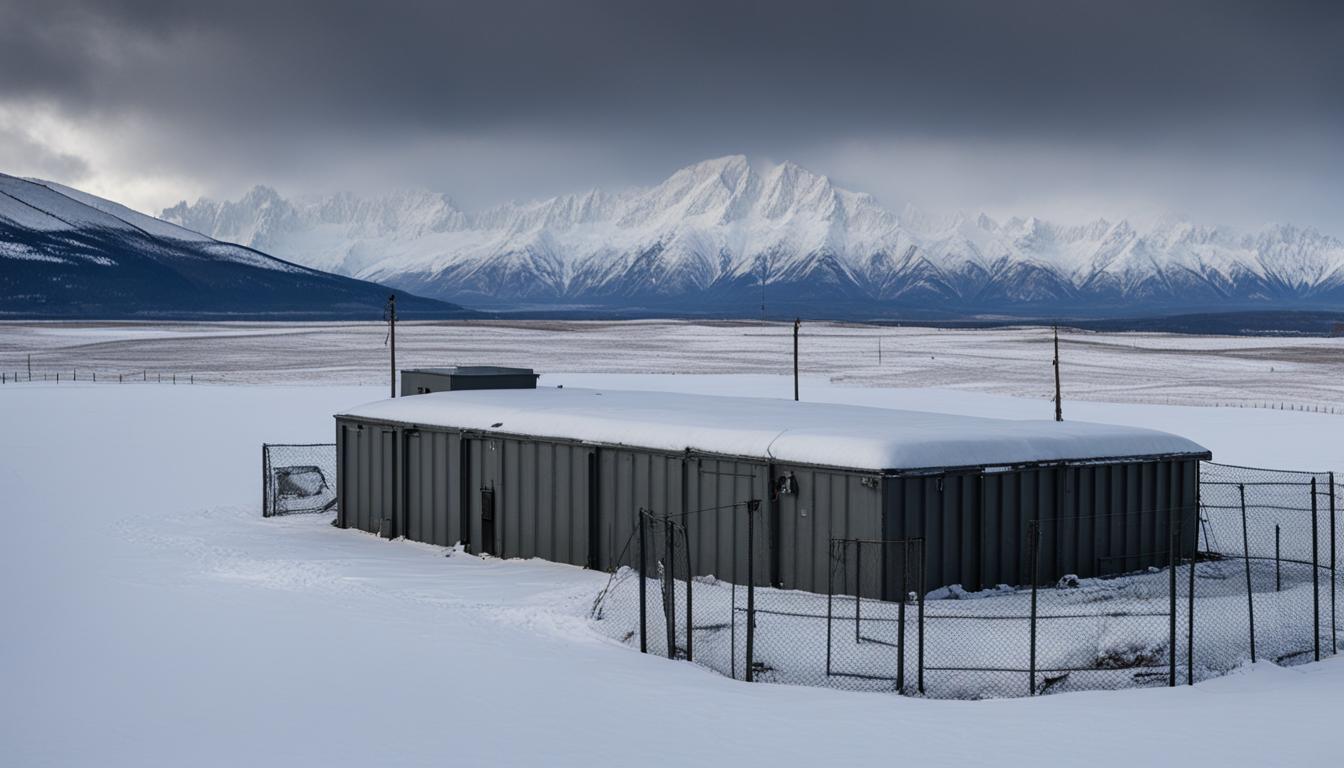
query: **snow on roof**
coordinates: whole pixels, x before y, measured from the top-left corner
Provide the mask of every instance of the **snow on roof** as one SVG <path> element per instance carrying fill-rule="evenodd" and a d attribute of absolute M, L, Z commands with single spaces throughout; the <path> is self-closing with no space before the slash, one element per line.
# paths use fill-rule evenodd
<path fill-rule="evenodd" d="M 651 392 L 545 388 L 539 389 L 454 391 L 383 400 L 354 408 L 344 416 L 417 425 L 473 429 L 677 451 L 688 449 L 737 456 L 770 458 L 778 461 L 873 470 L 1006 465 L 1048 461 L 1078 461 L 1139 456 L 1207 453 L 1207 449 L 1187 439 L 1155 430 L 1075 422 L 995 419 L 848 405 L 801 403 L 786 400 Z"/>

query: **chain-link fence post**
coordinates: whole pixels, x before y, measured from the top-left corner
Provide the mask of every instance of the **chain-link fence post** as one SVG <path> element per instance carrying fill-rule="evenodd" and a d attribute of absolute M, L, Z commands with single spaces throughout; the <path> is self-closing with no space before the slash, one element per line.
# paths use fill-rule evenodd
<path fill-rule="evenodd" d="M 1337 540 L 1336 525 L 1336 510 L 1334 472 L 1330 472 L 1328 477 L 1329 483 L 1329 508 L 1330 520 L 1329 524 L 1330 540 L 1330 577 L 1331 633 L 1331 655 L 1336 654 L 1338 649 L 1338 631 L 1337 627 L 1338 611 L 1336 605 L 1336 586 L 1337 582 L 1336 565 L 1336 544 Z"/>
<path fill-rule="evenodd" d="M 1030 521 L 1028 528 L 1028 544 L 1029 548 L 1028 559 L 1029 578 L 1031 587 L 1030 602 L 1029 631 L 1029 695 L 1034 696 L 1036 691 L 1035 681 L 1037 658 L 1037 610 L 1038 606 L 1037 583 L 1038 570 L 1037 565 L 1039 546 L 1039 529 L 1037 521 Z"/>
<path fill-rule="evenodd" d="M 863 542 L 859 540 L 855 542 L 856 566 L 855 607 L 854 638 L 856 646 L 861 643 L 861 618 L 863 577 L 862 560 Z"/>
<path fill-rule="evenodd" d="M 738 612 L 736 600 L 737 592 L 737 555 L 735 547 L 732 565 L 734 576 L 731 583 L 730 592 L 730 610 L 729 614 L 730 624 L 730 677 L 736 680 L 736 664 L 738 653 L 736 641 L 737 617 Z"/>
<path fill-rule="evenodd" d="M 1281 571 L 1281 525 L 1276 523 L 1275 528 L 1275 591 L 1280 593 L 1282 588 Z"/>
<path fill-rule="evenodd" d="M 1173 515 L 1172 529 L 1170 535 L 1169 578 L 1169 687 L 1174 687 L 1178 684 L 1176 680 L 1177 652 L 1177 572 L 1181 542 L 1181 528 L 1179 516 Z"/>
<path fill-rule="evenodd" d="M 683 553 L 684 557 L 686 588 L 686 628 L 685 653 L 687 661 L 693 661 L 693 635 L 694 631 L 693 608 L 693 588 L 694 574 L 691 568 L 691 562 L 689 548 L 689 537 L 684 523 L 680 528 Z"/>
<path fill-rule="evenodd" d="M 1201 508 L 1197 499 L 1195 508 L 1196 514 L 1193 537 L 1194 544 L 1189 562 L 1187 606 L 1187 684 L 1192 686 L 1194 682 L 1195 650 L 1194 652 L 1196 571 L 1199 553 L 1199 537 L 1202 526 L 1200 522 Z"/>
<path fill-rule="evenodd" d="M 834 576 L 837 560 L 836 555 L 837 547 L 843 547 L 843 544 L 838 544 L 836 539 L 831 539 L 829 544 L 828 561 L 826 620 L 826 674 L 828 679 L 832 674 L 833 638 L 833 625 L 834 617 L 833 608 L 834 586 Z"/>
<path fill-rule="evenodd" d="M 747 503 L 747 608 L 745 662 L 744 679 L 748 682 L 754 682 L 754 647 L 755 621 L 754 554 L 754 527 L 755 513 L 759 506 L 759 501 L 754 499 Z"/>
<path fill-rule="evenodd" d="M 1320 602 L 1319 579 L 1319 537 L 1318 514 L 1317 483 L 1316 478 L 1312 477 L 1310 485 L 1311 499 L 1312 549 L 1313 622 L 1314 632 L 1314 660 L 1319 661 L 1321 656 L 1320 647 Z"/>
<path fill-rule="evenodd" d="M 639 597 L 640 653 L 647 653 L 647 606 L 646 583 L 646 534 L 645 523 L 646 511 L 640 507 L 638 514 L 638 543 Z"/>
<path fill-rule="evenodd" d="M 906 604 L 908 600 L 909 554 L 909 542 L 904 540 L 901 544 L 902 557 L 899 602 L 898 606 L 897 657 L 897 690 L 902 696 L 905 692 L 905 632 Z M 884 548 L 894 549 L 891 544 L 883 544 Z"/>
<path fill-rule="evenodd" d="M 1253 664 L 1257 662 L 1254 604 L 1254 594 L 1252 586 L 1251 566 L 1245 493 L 1245 484 L 1238 484 L 1241 520 L 1243 537 L 1243 557 L 1247 594 L 1250 648 L 1250 657 Z"/>
<path fill-rule="evenodd" d="M 926 588 L 925 563 L 925 539 L 919 538 L 919 558 L 917 590 L 918 591 L 917 624 L 918 628 L 917 689 L 921 695 L 925 693 L 924 676 L 924 663 L 925 655 L 924 651 L 925 623 L 924 605 Z"/>
<path fill-rule="evenodd" d="M 262 485 L 263 505 L 262 509 L 264 518 L 271 516 L 271 484 L 270 480 L 271 476 L 270 467 L 269 446 L 263 443 L 262 448 L 262 465 L 263 481 Z"/>
<path fill-rule="evenodd" d="M 664 536 L 665 564 L 663 570 L 664 618 L 667 640 L 667 655 L 669 659 L 675 659 L 676 653 L 676 617 L 675 594 L 675 569 L 673 535 L 671 517 L 664 516 Z"/>

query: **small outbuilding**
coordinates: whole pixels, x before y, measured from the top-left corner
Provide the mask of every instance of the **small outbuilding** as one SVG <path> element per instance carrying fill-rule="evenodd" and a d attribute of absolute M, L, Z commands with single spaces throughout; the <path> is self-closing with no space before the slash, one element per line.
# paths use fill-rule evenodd
<path fill-rule="evenodd" d="M 686 526 L 694 574 L 735 579 L 733 554 L 744 534 L 741 516 L 725 512 L 758 500 L 771 584 L 825 593 L 831 539 L 925 539 L 925 583 L 931 588 L 956 582 L 967 587 L 1025 583 L 1026 532 L 1033 523 L 1043 530 L 1038 579 L 1115 573 L 1168 563 L 1172 527 L 1197 525 L 1198 464 L 1210 451 L 1187 439 L 1155 430 L 1074 422 L 1004 420 L 889 409 L 754 398 L 564 388 L 533 388 L 439 392 L 371 403 L 337 416 L 338 525 L 443 545 L 463 542 L 472 552 L 545 559 L 604 570 L 630 562 L 626 544 L 643 508 L 677 517 Z"/>
<path fill-rule="evenodd" d="M 428 394 L 437 392 L 488 389 L 535 389 L 538 376 L 532 369 L 492 366 L 456 366 L 401 370 L 401 396 Z"/>

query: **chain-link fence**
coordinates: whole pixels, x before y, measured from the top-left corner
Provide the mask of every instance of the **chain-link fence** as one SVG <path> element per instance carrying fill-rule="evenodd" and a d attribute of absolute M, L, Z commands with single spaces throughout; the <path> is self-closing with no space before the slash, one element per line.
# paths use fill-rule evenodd
<path fill-rule="evenodd" d="M 834 539 L 830 543 L 828 590 L 826 605 L 826 679 L 830 686 L 904 693 L 924 691 L 924 539 L 878 540 Z"/>
<path fill-rule="evenodd" d="M 749 655 L 748 622 L 752 579 L 746 577 L 757 565 L 750 560 L 757 547 L 745 545 L 735 548 L 730 571 L 743 577 L 721 580 L 712 575 L 694 575 L 684 516 L 665 516 L 646 509 L 638 510 L 635 527 L 615 559 L 618 564 L 594 604 L 591 614 L 611 636 L 640 648 L 641 652 L 694 661 L 736 679 L 753 679 L 746 662 Z M 740 514 L 748 536 L 756 532 L 757 505 L 742 504 L 719 510 L 704 510 L 697 514 Z"/>
<path fill-rule="evenodd" d="M 971 594 L 954 585 L 933 590 L 925 599 L 925 694 L 941 698 L 983 698 L 1033 695 L 1054 692 L 1173 684 L 1180 659 L 1181 608 L 1188 568 L 1182 536 L 1181 509 L 1144 511 L 1140 517 L 1162 522 L 1168 546 L 1159 551 L 1136 553 L 1131 557 L 1147 562 L 1166 562 L 1165 566 L 1120 572 L 1106 563 L 1113 555 L 1094 555 L 1095 567 L 1089 569 L 1104 576 L 1077 578 L 1086 547 L 1077 545 L 1095 530 L 1135 520 L 1134 514 L 1070 518 L 1042 518 L 1028 523 L 1023 540 L 1025 548 L 1023 586 L 1002 585 Z M 1061 579 L 1043 580 L 1044 573 L 1062 573 Z"/>
<path fill-rule="evenodd" d="M 1317 660 L 1338 652 L 1338 593 L 1336 504 L 1333 474 L 1260 469 L 1204 462 L 1201 475 L 1200 558 L 1193 611 L 1196 628 L 1196 678 L 1220 675 L 1246 661 L 1268 660 L 1283 665 Z"/>
<path fill-rule="evenodd" d="M 1338 624 L 1334 484 L 1330 474 L 1270 471 L 1205 463 L 1201 470 L 1201 508 L 1161 508 L 1084 518 L 1042 517 L 1025 524 L 1021 582 L 975 592 L 925 582 L 925 540 L 833 539 L 829 546 L 826 594 L 784 589 L 770 582 L 768 517 L 756 501 L 693 514 L 733 516 L 731 555 L 722 578 L 701 573 L 685 515 L 664 516 L 645 510 L 607 587 L 595 602 L 592 616 L 606 633 L 647 652 L 694 661 L 737 679 L 955 698 L 1026 696 L 1070 691 L 1187 684 L 1225 673 L 1250 660 L 1300 663 L 1336 653 Z M 1115 542 L 1123 551 L 1093 551 L 1088 540 Z M 1113 536 L 1093 538 L 1108 526 Z M 1101 574 L 1081 579 L 1070 572 Z"/>
<path fill-rule="evenodd" d="M 333 510 L 337 502 L 336 481 L 336 447 L 334 443 L 318 444 L 264 444 L 262 448 L 262 512 L 264 517 L 301 513 L 318 513 Z"/>

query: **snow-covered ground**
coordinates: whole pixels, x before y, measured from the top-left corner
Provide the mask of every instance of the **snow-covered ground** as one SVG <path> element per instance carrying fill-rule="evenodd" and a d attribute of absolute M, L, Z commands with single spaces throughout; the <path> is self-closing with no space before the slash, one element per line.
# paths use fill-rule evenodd
<path fill-rule="evenodd" d="M 833 765 L 901 759 L 927 765 L 1176 764 L 1254 765 L 1328 762 L 1336 752 L 1344 661 L 1280 668 L 1266 664 L 1189 688 L 1130 690 L 976 702 L 905 699 L 889 695 L 732 681 L 695 665 L 642 656 L 595 631 L 585 616 L 607 575 L 544 562 L 487 560 L 330 527 L 325 516 L 259 518 L 259 447 L 262 442 L 331 440 L 333 413 L 384 396 L 386 385 L 192 386 L 39 383 L 0 387 L 0 491 L 10 528 L 0 545 L 0 573 L 8 587 L 0 597 L 0 752 L 11 765 L 283 765 L 580 764 L 633 761 L 647 764 Z M 1187 435 L 1227 462 L 1344 471 L 1344 453 L 1328 415 L 1261 410 L 1067 402 L 1068 418 L 1155 427 Z M 804 380 L 805 398 L 1008 417 L 1047 416 L 1048 402 L 991 393 L 997 371 L 986 367 L 976 380 L 979 390 L 858 388 L 822 372 Z M 789 379 L 759 372 L 749 376 L 555 373 L 541 384 L 788 395 Z M 554 361 L 568 342 L 537 344 L 503 350 L 512 362 Z M 0 336 L 9 363 L 35 331 Z M 505 330 L 489 329 L 470 351 L 472 361 Z M 204 361 L 216 347 L 188 339 L 186 349 Z M 183 340 L 132 339 L 135 352 Z M 589 358 L 595 368 L 619 356 L 608 349 Z M 283 358 L 266 369 L 274 381 L 293 359 Z M 647 371 L 672 363 L 641 353 Z M 313 375 L 316 382 L 340 381 L 347 371 Z M 105 337 L 89 349 L 112 356 Z"/>
<path fill-rule="evenodd" d="M 59 385 L 4 389 L 0 408 L 10 436 L 0 448 L 0 483 L 13 521 L 0 560 L 9 588 L 5 593 L 3 740 L 15 764 L 288 764 L 575 763 L 637 755 L 651 762 L 840 763 L 900 754 L 934 764 L 963 764 L 991 754 L 1006 764 L 1071 762 L 1084 753 L 1096 764 L 1173 761 L 1190 757 L 1244 764 L 1326 757 L 1344 669 L 1337 661 L 1286 670 L 1266 667 L 1185 690 L 1139 690 L 1005 702 L 937 702 L 733 682 L 696 667 L 633 654 L 590 631 L 583 616 L 604 575 L 548 563 L 488 561 L 331 528 L 318 516 L 261 520 L 257 514 L 257 446 L 263 439 L 322 440 L 330 433 L 330 413 L 382 394 L 377 388 Z M 743 382 L 678 377 L 643 382 L 650 386 L 739 387 Z M 1200 415 L 1254 417 L 1265 413 L 1156 408 L 1180 414 L 1192 425 Z M 1251 440 L 1245 454 L 1268 462 L 1275 450 Z M 1270 738 L 1249 738 L 1244 724 L 1252 720 Z M 887 393 L 907 405 L 929 394 Z"/>
<path fill-rule="evenodd" d="M 72 373 L 112 381 L 119 375 L 195 374 L 197 381 L 232 383 L 286 383 L 375 384 L 387 381 L 386 325 L 372 322 L 335 324 L 195 323 L 161 324 L 91 323 L 0 323 L 0 372 L 25 374 L 29 353 L 36 376 Z M 1063 330 L 1061 339 L 1062 375 L 1067 417 L 1074 415 L 1073 400 L 1331 411 L 1344 416 L 1344 338 L 1215 337 L 1141 333 L 1113 334 Z M 399 323 L 396 339 L 400 367 L 470 363 L 525 365 L 547 374 L 576 373 L 757 374 L 771 377 L 762 394 L 791 395 L 791 383 L 773 377 L 791 374 L 792 324 L 741 322 L 495 322 Z M 800 345 L 801 369 L 810 378 L 803 396 L 819 394 L 816 383 L 858 387 L 947 388 L 1037 400 L 1035 412 L 1049 419 L 1053 379 L 1050 330 L 1043 328 L 975 330 L 899 328 L 804 322 Z"/>

